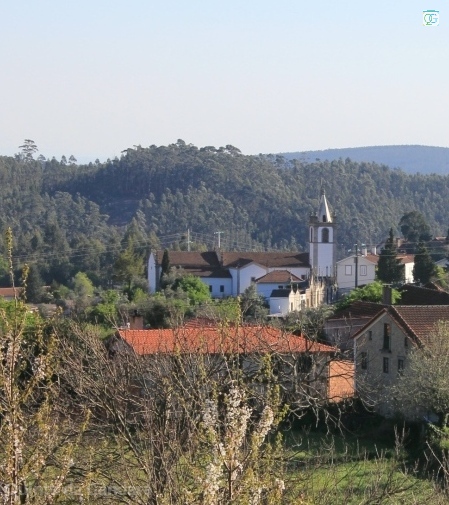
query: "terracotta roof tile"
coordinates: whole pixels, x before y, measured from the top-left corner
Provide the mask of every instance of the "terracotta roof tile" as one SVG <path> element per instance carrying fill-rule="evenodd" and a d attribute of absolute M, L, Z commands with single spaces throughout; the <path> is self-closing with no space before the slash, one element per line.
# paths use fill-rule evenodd
<path fill-rule="evenodd" d="M 223 266 L 228 268 L 231 267 L 243 266 L 253 262 L 261 265 L 265 267 L 282 267 L 286 268 L 301 267 L 310 267 L 308 253 L 286 252 L 222 252 Z"/>
<path fill-rule="evenodd" d="M 170 329 L 138 330 L 118 330 L 118 335 L 133 348 L 137 354 L 142 355 L 161 353 L 183 352 L 192 353 L 236 353 L 279 352 L 283 353 L 320 352 L 330 353 L 335 352 L 336 348 L 311 341 L 305 338 L 285 333 L 278 329 L 270 327 L 240 327 L 229 328 L 211 327 L 184 327 L 176 330 Z"/>
<path fill-rule="evenodd" d="M 197 251 L 168 251 L 169 259 L 171 266 L 177 266 L 195 268 L 220 268 L 220 262 L 216 252 L 214 251 L 201 252 Z M 165 251 L 158 251 L 155 256 L 157 264 L 161 264 L 164 252 Z"/>
<path fill-rule="evenodd" d="M 431 334 L 436 324 L 440 321 L 449 321 L 449 305 L 419 305 L 415 306 L 409 305 L 396 305 L 394 306 L 386 306 L 353 335 L 355 338 L 364 333 L 369 326 L 383 314 L 388 313 L 404 331 L 408 335 L 418 344 L 425 344 L 430 333 Z"/>
<path fill-rule="evenodd" d="M 296 282 L 300 282 L 303 280 L 298 277 L 287 270 L 275 270 L 257 279 L 256 278 L 256 283 L 283 283 Z"/>
<path fill-rule="evenodd" d="M 414 255 L 400 254 L 398 254 L 397 257 L 403 264 L 412 263 L 414 262 Z M 369 255 L 364 256 L 364 258 L 377 265 L 379 260 L 379 255 L 367 254 Z"/>
<path fill-rule="evenodd" d="M 440 289 L 436 286 L 433 288 L 419 286 L 415 286 L 410 284 L 406 284 L 400 288 L 401 296 L 401 305 L 449 305 L 449 293 L 446 292 Z"/>
<path fill-rule="evenodd" d="M 390 307 L 390 312 L 407 331 L 418 339 L 424 345 L 429 335 L 433 330 L 436 324 L 440 321 L 449 321 L 449 305 L 441 305 L 423 306 L 425 305 L 413 306 L 398 305 Z"/>
<path fill-rule="evenodd" d="M 364 256 L 364 258 L 371 262 L 375 264 L 377 264 L 379 260 L 379 256 L 378 255 L 368 254 Z"/>
<path fill-rule="evenodd" d="M 1 297 L 10 298 L 14 298 L 16 294 L 19 297 L 23 290 L 23 287 L 14 287 L 16 288 L 10 287 L 3 287 L 5 288 L 0 288 L 0 295 Z"/>
<path fill-rule="evenodd" d="M 382 311 L 384 309 L 384 305 L 372 302 L 364 301 L 354 301 L 350 306 L 335 313 L 329 320 L 347 319 L 356 318 L 372 318 Z"/>

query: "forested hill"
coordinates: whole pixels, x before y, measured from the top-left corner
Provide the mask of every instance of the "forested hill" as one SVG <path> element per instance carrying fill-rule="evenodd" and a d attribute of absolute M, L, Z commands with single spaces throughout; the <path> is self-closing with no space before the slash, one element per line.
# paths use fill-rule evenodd
<path fill-rule="evenodd" d="M 198 148 L 180 141 L 168 146 L 128 149 L 120 159 L 86 165 L 48 160 L 35 161 L 24 157 L 0 157 L 0 223 L 3 230 L 9 226 L 13 227 L 18 259 L 39 263 L 46 283 L 56 278 L 60 283 L 80 270 L 88 272 L 98 282 L 110 281 L 112 264 L 130 236 L 144 247 L 148 246 L 150 233 L 154 245 L 156 234 L 165 246 L 167 236 L 190 229 L 204 237 L 203 244 L 221 230 L 222 248 L 263 248 L 306 249 L 308 215 L 317 208 L 321 182 L 325 185 L 329 201 L 338 217 L 338 238 L 341 252 L 356 242 L 375 243 L 384 238 L 391 226 L 396 227 L 402 215 L 412 209 L 422 212 L 435 235 L 446 234 L 449 223 L 449 177 L 436 175 L 412 175 L 377 164 L 342 161 L 305 163 L 272 156 L 247 156 L 231 145 L 217 149 L 213 147 Z"/>
<path fill-rule="evenodd" d="M 396 145 L 394 146 L 379 146 L 337 149 L 330 149 L 318 151 L 312 151 L 285 153 L 282 155 L 288 159 L 299 159 L 305 162 L 312 162 L 317 160 L 324 161 L 324 160 L 331 161 L 341 158 L 345 159 L 349 157 L 351 160 L 359 162 L 373 162 L 387 165 L 393 168 L 400 168 L 409 173 L 419 173 L 428 174 L 435 173 L 445 175 L 449 175 L 449 148 L 415 145 Z"/>

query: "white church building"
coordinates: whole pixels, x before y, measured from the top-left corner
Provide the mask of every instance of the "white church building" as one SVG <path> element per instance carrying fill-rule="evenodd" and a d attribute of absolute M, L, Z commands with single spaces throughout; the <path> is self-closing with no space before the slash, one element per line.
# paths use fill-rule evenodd
<path fill-rule="evenodd" d="M 193 251 L 167 251 L 171 268 L 182 269 L 185 273 L 197 276 L 209 287 L 212 298 L 234 297 L 240 295 L 251 285 L 255 285 L 258 293 L 265 297 L 270 306 L 270 312 L 280 315 L 306 307 L 315 307 L 332 301 L 335 292 L 336 228 L 335 215 L 331 214 L 324 190 L 321 190 L 318 212 L 310 215 L 309 226 L 309 252 L 226 252 L 218 250 L 205 252 Z M 151 251 L 148 262 L 148 279 L 149 293 L 158 291 L 161 276 L 163 251 Z"/>

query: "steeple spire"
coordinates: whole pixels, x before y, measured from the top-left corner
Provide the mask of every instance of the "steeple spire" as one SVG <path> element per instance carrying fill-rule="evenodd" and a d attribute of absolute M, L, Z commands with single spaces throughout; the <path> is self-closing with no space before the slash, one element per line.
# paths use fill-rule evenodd
<path fill-rule="evenodd" d="M 332 216 L 330 212 L 328 203 L 325 194 L 324 186 L 322 184 L 320 194 L 320 200 L 318 212 L 318 221 L 324 223 L 332 223 Z"/>

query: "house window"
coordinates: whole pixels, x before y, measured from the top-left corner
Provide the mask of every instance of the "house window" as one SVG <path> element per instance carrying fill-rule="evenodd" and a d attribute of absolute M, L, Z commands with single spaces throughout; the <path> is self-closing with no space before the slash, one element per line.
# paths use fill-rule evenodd
<path fill-rule="evenodd" d="M 329 243 L 329 229 L 327 228 L 323 228 L 322 233 L 322 242 L 325 243 Z"/>
<path fill-rule="evenodd" d="M 345 268 L 345 275 L 347 276 L 351 276 L 352 274 L 352 265 L 346 265 Z"/>
<path fill-rule="evenodd" d="M 313 364 L 313 360 L 311 356 L 309 355 L 301 354 L 303 355 L 300 355 L 296 362 L 296 369 L 298 373 L 309 373 L 312 369 Z"/>
<path fill-rule="evenodd" d="M 408 346 L 408 339 L 406 336 L 404 339 L 404 347 L 407 348 Z"/>
<path fill-rule="evenodd" d="M 224 285 L 220 285 L 220 293 L 224 293 Z"/>
<path fill-rule="evenodd" d="M 404 369 L 404 358 L 399 356 L 397 364 L 398 368 L 398 374 L 402 374 Z"/>
<path fill-rule="evenodd" d="M 389 358 L 384 357 L 383 360 L 383 372 L 385 373 L 389 373 Z"/>
<path fill-rule="evenodd" d="M 251 277 L 251 283 L 254 283 L 256 281 L 256 277 Z"/>
<path fill-rule="evenodd" d="M 367 370 L 368 368 L 368 356 L 367 352 L 362 352 L 361 355 L 361 369 L 363 370 Z"/>
<path fill-rule="evenodd" d="M 367 274 L 367 266 L 365 265 L 361 265 L 360 268 L 360 275 L 362 276 L 366 276 Z"/>
<path fill-rule="evenodd" d="M 212 285 L 209 285 L 209 292 L 212 293 Z"/>
<path fill-rule="evenodd" d="M 391 329 L 390 324 L 384 322 L 383 346 L 383 350 L 386 350 L 391 351 Z"/>
<path fill-rule="evenodd" d="M 368 340 L 372 341 L 372 330 L 368 330 L 367 332 L 367 336 Z"/>

